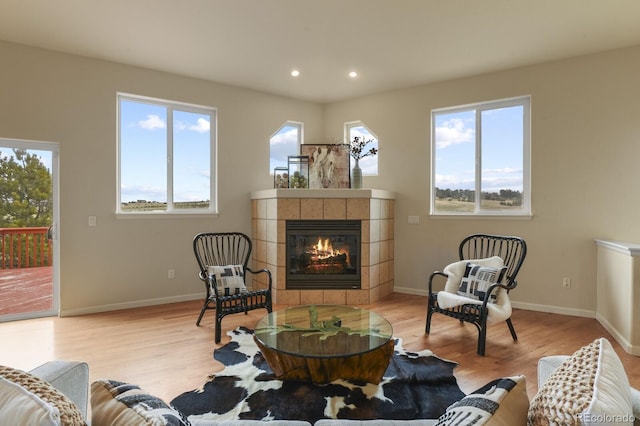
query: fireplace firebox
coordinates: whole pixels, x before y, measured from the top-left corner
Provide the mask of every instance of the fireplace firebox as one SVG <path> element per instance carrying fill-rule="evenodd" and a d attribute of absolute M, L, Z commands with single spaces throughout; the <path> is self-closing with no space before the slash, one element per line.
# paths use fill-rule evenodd
<path fill-rule="evenodd" d="M 361 243 L 361 220 L 286 220 L 286 289 L 361 289 L 360 255 Z"/>

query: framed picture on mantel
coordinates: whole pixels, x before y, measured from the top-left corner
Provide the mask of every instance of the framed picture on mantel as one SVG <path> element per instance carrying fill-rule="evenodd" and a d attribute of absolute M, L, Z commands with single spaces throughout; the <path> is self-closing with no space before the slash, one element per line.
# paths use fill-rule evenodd
<path fill-rule="evenodd" d="M 302 144 L 300 147 L 301 155 L 309 157 L 309 188 L 313 189 L 332 188 L 350 188 L 350 172 L 349 165 L 350 163 L 349 144 Z"/>

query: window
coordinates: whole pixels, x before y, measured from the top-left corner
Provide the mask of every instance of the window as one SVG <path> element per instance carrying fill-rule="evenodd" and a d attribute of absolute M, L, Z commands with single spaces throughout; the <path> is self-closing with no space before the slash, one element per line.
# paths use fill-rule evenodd
<path fill-rule="evenodd" d="M 529 158 L 530 136 L 530 97 L 517 98 L 432 111 L 432 173 L 431 214 L 453 214 L 530 215 L 530 167 Z"/>
<path fill-rule="evenodd" d="M 345 123 L 345 138 L 348 144 L 356 137 L 361 137 L 368 141 L 373 141 L 366 146 L 367 151 L 371 148 L 376 148 L 378 151 L 378 138 L 366 125 L 359 121 L 353 122 Z M 378 175 L 378 155 L 374 155 L 365 157 L 359 160 L 359 165 L 362 170 L 362 175 Z"/>
<path fill-rule="evenodd" d="M 300 148 L 303 138 L 303 123 L 288 121 L 283 125 L 270 137 L 270 173 L 273 174 L 275 167 L 288 167 L 288 156 L 300 155 Z"/>
<path fill-rule="evenodd" d="M 215 195 L 216 110 L 211 108 L 122 94 L 118 94 L 118 164 L 119 168 L 118 213 L 216 213 Z"/>

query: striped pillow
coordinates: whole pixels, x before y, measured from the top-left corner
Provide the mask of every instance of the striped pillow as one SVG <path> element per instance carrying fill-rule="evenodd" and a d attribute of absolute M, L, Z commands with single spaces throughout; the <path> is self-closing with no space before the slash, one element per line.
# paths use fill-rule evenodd
<path fill-rule="evenodd" d="M 436 426 L 453 425 L 472 425 L 476 426 L 485 425 L 526 425 L 529 402 L 526 390 L 526 381 L 524 376 L 515 376 L 494 380 L 450 406 L 437 422 Z"/>
<path fill-rule="evenodd" d="M 484 301 L 488 289 L 494 284 L 502 282 L 507 269 L 506 267 L 491 267 L 483 266 L 468 262 L 457 292 L 461 296 L 468 297 L 474 299 Z M 497 298 L 497 291 L 493 291 L 489 302 L 495 303 Z"/>
<path fill-rule="evenodd" d="M 136 385 L 110 380 L 99 380 L 91 384 L 91 399 L 92 425 L 98 426 L 102 425 L 119 426 L 137 425 L 144 426 L 166 425 L 171 426 L 189 426 L 188 422 L 184 420 L 178 412 L 160 399 L 146 393 Z"/>

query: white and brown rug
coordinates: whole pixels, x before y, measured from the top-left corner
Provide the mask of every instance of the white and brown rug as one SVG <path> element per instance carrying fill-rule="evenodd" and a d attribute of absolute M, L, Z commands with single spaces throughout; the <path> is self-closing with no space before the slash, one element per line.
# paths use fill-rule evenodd
<path fill-rule="evenodd" d="M 389 366 L 380 384 L 358 384 L 340 380 L 324 385 L 276 380 L 273 374 L 253 340 L 252 330 L 239 328 L 229 332 L 232 341 L 214 352 L 214 358 L 225 365 L 224 369 L 214 375 L 200 388 L 182 394 L 171 400 L 171 405 L 191 421 L 202 420 L 237 420 L 242 419 L 265 420 L 304 420 L 313 423 L 322 418 L 343 419 L 434 419 L 443 414 L 449 405 L 465 396 L 458 386 L 453 373 L 456 363 L 438 358 L 429 350 L 414 352 L 403 350 L 401 339 L 396 339 L 395 350 Z"/>

